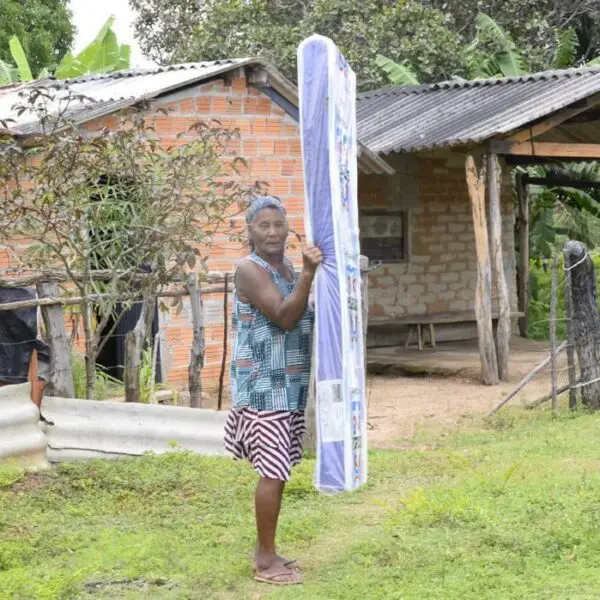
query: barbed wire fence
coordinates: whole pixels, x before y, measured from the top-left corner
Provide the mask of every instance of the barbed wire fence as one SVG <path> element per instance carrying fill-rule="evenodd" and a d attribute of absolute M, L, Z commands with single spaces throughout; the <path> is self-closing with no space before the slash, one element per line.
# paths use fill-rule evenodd
<path fill-rule="evenodd" d="M 41 310 L 43 326 L 38 323 L 36 337 L 8 341 L 0 340 L 0 348 L 9 349 L 21 348 L 27 356 L 32 357 L 34 350 L 38 350 L 43 343 L 47 343 L 49 350 L 49 366 L 35 376 L 41 375 L 50 385 L 50 389 L 57 395 L 73 397 L 73 368 L 70 351 L 74 346 L 79 336 L 67 335 L 66 323 L 69 317 L 64 308 L 80 306 L 86 299 L 91 302 L 99 302 L 103 300 L 103 295 L 95 294 L 85 297 L 75 296 L 59 291 L 55 283 L 49 296 L 40 293 L 40 286 L 56 280 L 56 274 L 43 274 L 23 276 L 15 274 L 16 278 L 7 278 L 6 273 L 0 282 L 0 289 L 11 289 L 38 286 L 37 296 L 23 300 L 0 302 L 0 312 L 30 309 Z M 190 350 L 190 365 L 192 364 L 194 355 L 199 356 L 195 395 L 190 388 L 190 405 L 199 407 L 201 403 L 200 371 L 204 365 L 205 341 L 205 330 L 204 313 L 202 301 L 206 296 L 221 293 L 226 297 L 230 287 L 230 273 L 210 272 L 207 277 L 203 287 L 196 285 L 195 277 L 190 277 L 190 281 L 175 282 L 166 289 L 158 293 L 157 299 L 170 299 L 177 301 L 185 297 L 197 296 L 198 310 L 189 310 L 194 334 Z M 164 322 L 159 328 L 152 346 L 152 375 L 156 374 L 156 362 L 160 339 L 165 336 Z M 10 371 L 0 374 L 0 380 L 6 384 L 21 383 L 28 378 L 21 375 L 13 375 Z M 112 294 L 110 301 L 135 303 L 143 299 L 131 294 L 119 296 Z M 107 335 L 112 339 L 127 339 L 128 333 L 120 333 L 113 330 Z M 223 355 L 228 349 L 227 328 L 223 337 Z M 77 328 L 76 320 L 73 316 L 70 323 L 73 329 Z M 151 383 L 151 397 L 156 389 Z M 223 386 L 223 376 L 220 376 L 220 386 Z M 220 389 L 219 398 L 224 392 Z M 228 318 L 225 310 L 224 319 Z"/>
<path fill-rule="evenodd" d="M 558 413 L 560 396 L 568 392 L 568 409 L 575 409 L 579 402 L 591 409 L 600 409 L 600 316 L 597 305 L 597 288 L 595 270 L 590 252 L 581 242 L 569 241 L 564 246 L 562 265 L 558 255 L 553 256 L 551 271 L 551 286 L 547 320 L 530 325 L 549 324 L 549 355 L 525 376 L 488 414 L 493 415 L 512 400 L 532 381 L 550 365 L 551 388 L 548 393 L 525 405 L 529 409 L 536 408 L 550 401 L 553 414 Z M 557 334 L 557 324 L 564 323 L 564 340 L 559 342 Z M 558 307 L 561 292 L 564 299 L 564 316 L 559 315 Z M 558 357 L 566 352 L 566 366 L 559 367 Z"/>

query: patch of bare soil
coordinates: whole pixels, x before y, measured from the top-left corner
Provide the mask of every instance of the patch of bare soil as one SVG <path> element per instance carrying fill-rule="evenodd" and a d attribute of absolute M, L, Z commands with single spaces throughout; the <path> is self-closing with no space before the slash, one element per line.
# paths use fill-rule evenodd
<path fill-rule="evenodd" d="M 502 383 L 496 386 L 485 386 L 475 379 L 456 377 L 375 376 L 370 378 L 367 391 L 369 434 L 369 445 L 381 447 L 404 447 L 412 445 L 418 432 L 429 427 L 454 429 L 469 415 L 483 415 L 504 398 L 518 383 L 519 378 L 512 378 L 509 383 Z M 527 404 L 543 396 L 550 391 L 550 382 L 549 375 L 544 373 L 528 384 L 520 394 L 512 400 L 507 406 Z M 565 374 L 561 372 L 560 381 L 564 381 Z"/>

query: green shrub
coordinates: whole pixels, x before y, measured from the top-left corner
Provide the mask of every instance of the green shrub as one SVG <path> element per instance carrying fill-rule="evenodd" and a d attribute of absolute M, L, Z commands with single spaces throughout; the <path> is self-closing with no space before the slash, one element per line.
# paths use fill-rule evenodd
<path fill-rule="evenodd" d="M 532 261 L 530 269 L 530 300 L 528 320 L 528 333 L 530 338 L 537 340 L 549 340 L 549 317 L 550 311 L 552 266 L 549 261 L 545 265 L 537 261 Z M 562 256 L 559 263 L 558 281 L 557 326 L 557 337 L 563 340 L 566 336 L 565 327 L 564 292 L 565 272 L 563 268 Z M 596 269 L 597 286 L 600 281 L 600 255 L 592 258 Z"/>

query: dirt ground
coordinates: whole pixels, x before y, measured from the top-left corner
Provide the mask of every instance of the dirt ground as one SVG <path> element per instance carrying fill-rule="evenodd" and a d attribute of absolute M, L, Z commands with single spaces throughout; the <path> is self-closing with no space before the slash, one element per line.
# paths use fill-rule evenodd
<path fill-rule="evenodd" d="M 510 381 L 494 386 L 484 386 L 479 379 L 480 361 L 476 342 L 441 344 L 436 349 L 426 348 L 422 351 L 394 347 L 369 350 L 369 365 L 382 374 L 369 376 L 367 391 L 369 442 L 371 446 L 400 448 L 422 443 L 414 437 L 429 429 L 454 428 L 469 415 L 484 414 L 503 399 L 526 375 L 549 355 L 549 344 L 514 338 L 511 342 L 511 349 L 509 369 Z M 550 369 L 546 368 L 511 401 L 509 406 L 521 405 L 534 401 L 550 392 Z M 558 361 L 559 387 L 567 381 L 565 356 L 563 352 Z M 204 394 L 203 408 L 217 408 L 216 393 Z M 230 392 L 228 388 L 223 395 L 223 409 L 230 408 Z M 179 398 L 181 405 L 189 402 L 185 391 Z"/>
<path fill-rule="evenodd" d="M 468 415 L 486 413 L 516 387 L 520 380 L 549 355 L 547 345 L 520 339 L 514 344 L 509 365 L 510 381 L 494 386 L 484 386 L 479 379 L 479 358 L 475 348 L 456 345 L 443 347 L 437 351 L 424 351 L 419 357 L 412 353 L 411 364 L 418 360 L 421 365 L 443 365 L 457 367 L 446 371 L 446 375 L 428 374 L 429 368 L 419 375 L 379 375 L 370 377 L 367 391 L 369 434 L 369 444 L 382 447 L 400 447 L 414 444 L 416 435 L 430 427 L 454 428 Z M 510 402 L 509 406 L 529 403 L 550 392 L 550 375 L 548 367 L 532 381 Z M 558 362 L 559 386 L 567 380 L 565 358 L 561 356 Z M 384 354 L 402 356 L 402 350 L 387 349 L 378 353 L 376 360 L 380 361 Z M 405 355 L 399 362 L 407 361 Z"/>

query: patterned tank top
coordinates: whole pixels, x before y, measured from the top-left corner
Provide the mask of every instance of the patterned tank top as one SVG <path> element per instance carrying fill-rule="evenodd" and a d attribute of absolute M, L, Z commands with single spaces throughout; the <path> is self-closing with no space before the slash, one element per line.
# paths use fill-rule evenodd
<path fill-rule="evenodd" d="M 305 410 L 308 392 L 310 375 L 314 313 L 308 309 L 292 331 L 285 331 L 250 304 L 240 301 L 234 289 L 232 323 L 235 338 L 231 366 L 232 404 L 234 409 L 249 407 L 258 410 Z M 264 260 L 254 253 L 247 258 L 267 271 L 284 298 L 288 297 L 293 290 L 297 279 L 291 262 L 285 258 L 285 263 L 293 277 L 292 282 L 288 281 Z"/>

